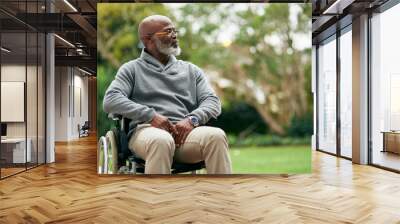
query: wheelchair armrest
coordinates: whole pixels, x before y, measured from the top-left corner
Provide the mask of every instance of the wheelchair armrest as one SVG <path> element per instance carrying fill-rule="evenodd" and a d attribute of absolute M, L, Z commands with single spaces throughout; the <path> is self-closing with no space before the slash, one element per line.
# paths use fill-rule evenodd
<path fill-rule="evenodd" d="M 108 113 L 108 118 L 113 119 L 111 120 L 117 121 L 122 120 L 123 117 L 121 116 L 123 115 L 115 114 L 110 113 L 109 115 Z"/>
<path fill-rule="evenodd" d="M 116 124 L 116 127 L 120 130 L 124 130 L 122 131 L 128 132 L 129 126 L 129 119 L 122 116 L 123 115 L 115 114 L 110 114 L 112 113 L 108 114 L 108 117 L 112 119 Z"/>

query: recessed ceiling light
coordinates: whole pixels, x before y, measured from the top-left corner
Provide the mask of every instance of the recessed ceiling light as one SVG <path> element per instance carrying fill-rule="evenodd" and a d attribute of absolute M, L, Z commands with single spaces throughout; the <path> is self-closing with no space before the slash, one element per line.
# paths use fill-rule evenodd
<path fill-rule="evenodd" d="M 65 39 L 60 36 L 56 34 L 53 35 L 68 45 L 74 48 L 75 48 L 75 45 L 74 45 Z"/>
<path fill-rule="evenodd" d="M 84 73 L 90 76 L 93 75 L 87 71 L 82 69 L 78 67 L 79 70 Z"/>
<path fill-rule="evenodd" d="M 1 51 L 3 51 L 7 53 L 10 53 L 12 51 L 4 47 L 1 47 Z"/>
<path fill-rule="evenodd" d="M 342 14 L 344 9 L 353 3 L 356 0 L 337 0 L 327 8 L 322 14 L 326 15 L 329 14 Z"/>
<path fill-rule="evenodd" d="M 69 0 L 64 0 L 64 1 L 73 11 L 78 12 L 78 10 L 69 2 L 67 1 Z"/>

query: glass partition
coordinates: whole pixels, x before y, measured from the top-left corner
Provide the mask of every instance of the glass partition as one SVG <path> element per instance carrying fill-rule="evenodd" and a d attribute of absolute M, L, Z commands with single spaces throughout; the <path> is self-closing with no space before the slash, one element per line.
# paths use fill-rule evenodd
<path fill-rule="evenodd" d="M 0 35 L 1 55 L 0 59 L 1 73 L 0 78 L 1 84 L 0 88 L 1 92 L 0 106 L 1 116 L 1 127 L 2 137 L 0 147 L 0 179 L 17 173 L 36 166 L 45 162 L 45 70 L 44 68 L 46 55 L 45 48 L 46 41 L 44 34 L 18 19 L 24 17 L 27 13 L 39 13 L 43 12 L 44 1 L 1 1 L 0 8 L 7 10 L 12 10 L 13 13 L 0 12 Z"/>
<path fill-rule="evenodd" d="M 351 25 L 343 31 L 344 33 L 340 37 L 340 129 L 340 151 L 341 155 L 348 158 L 352 158 L 352 38 Z"/>
<path fill-rule="evenodd" d="M 371 117 L 372 163 L 381 166 L 396 170 L 400 170 L 400 73 L 400 66 L 398 54 L 400 51 L 400 46 L 398 42 L 400 38 L 400 33 L 396 28 L 400 19 L 400 6 L 399 4 L 381 13 L 375 15 L 371 18 L 372 40 L 371 58 L 372 62 L 371 83 Z"/>
<path fill-rule="evenodd" d="M 26 140 L 26 80 L 27 71 L 26 60 L 27 60 L 26 41 L 26 32 L 2 32 L 1 37 L 1 87 L 1 121 L 3 129 L 1 144 L 1 175 L 4 177 L 20 172 L 26 169 L 26 162 L 31 162 L 31 152 Z"/>
<path fill-rule="evenodd" d="M 319 45 L 318 52 L 318 103 L 319 107 L 318 114 L 318 149 L 327 152 L 336 154 L 336 84 L 336 36 L 332 36 L 326 43 Z"/>
<path fill-rule="evenodd" d="M 27 69 L 27 99 L 26 97 L 27 105 L 26 109 L 27 111 L 27 139 L 28 145 L 27 150 L 31 150 L 30 156 L 30 160 L 27 164 L 28 168 L 32 167 L 37 165 L 37 131 L 37 115 L 38 117 L 37 108 L 37 93 L 38 89 L 37 87 L 38 65 L 37 67 L 38 59 L 38 51 L 37 46 L 38 36 L 36 32 L 28 32 L 27 35 L 27 49 L 28 54 Z"/>

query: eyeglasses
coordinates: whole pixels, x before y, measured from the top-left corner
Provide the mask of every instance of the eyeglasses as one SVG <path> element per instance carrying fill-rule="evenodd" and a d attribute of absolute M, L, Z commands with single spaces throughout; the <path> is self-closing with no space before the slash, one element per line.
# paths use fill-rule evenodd
<path fill-rule="evenodd" d="M 156 35 L 161 36 L 167 35 L 170 36 L 173 34 L 171 33 L 175 33 L 175 35 L 178 35 L 179 34 L 179 30 L 178 32 L 175 28 L 169 28 L 163 31 L 156 32 L 151 34 L 147 34 L 150 36 Z"/>

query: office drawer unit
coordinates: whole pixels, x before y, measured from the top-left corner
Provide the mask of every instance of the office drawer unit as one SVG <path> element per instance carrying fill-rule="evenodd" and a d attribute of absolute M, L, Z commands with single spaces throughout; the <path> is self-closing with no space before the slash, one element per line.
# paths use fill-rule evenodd
<path fill-rule="evenodd" d="M 391 131 L 389 132 L 382 132 L 383 134 L 383 152 L 390 152 L 398 154 L 400 154 L 400 132 L 398 131 Z"/>
<path fill-rule="evenodd" d="M 26 146 L 25 139 L 23 138 L 9 138 L 5 139 L 1 139 L 1 148 L 2 152 L 1 153 L 2 161 L 7 164 L 18 164 L 27 162 L 31 162 L 31 147 L 32 143 L 31 139 L 27 138 L 27 146 L 28 146 L 25 151 L 25 144 Z"/>

